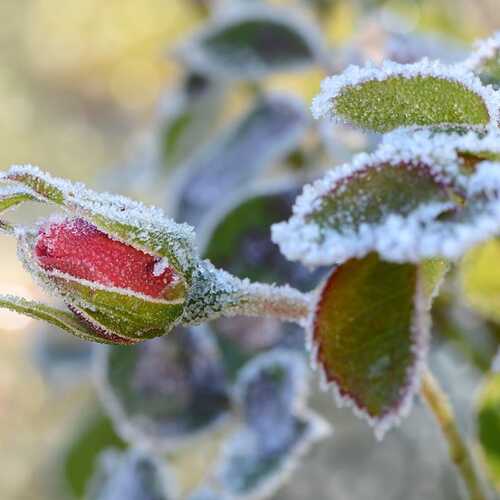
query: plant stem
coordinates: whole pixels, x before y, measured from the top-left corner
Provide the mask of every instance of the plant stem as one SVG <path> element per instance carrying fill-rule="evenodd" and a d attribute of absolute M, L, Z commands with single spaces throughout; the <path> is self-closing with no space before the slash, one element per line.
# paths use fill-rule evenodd
<path fill-rule="evenodd" d="M 481 482 L 476 471 L 471 453 L 467 446 L 458 429 L 453 410 L 448 397 L 440 386 L 437 380 L 428 369 L 423 373 L 421 389 L 421 395 L 434 415 L 448 444 L 450 458 L 451 458 L 464 482 L 469 495 L 470 500 L 487 500 L 487 495 L 483 492 Z"/>
<path fill-rule="evenodd" d="M 247 286 L 244 293 L 241 306 L 235 311 L 236 313 L 251 316 L 267 316 L 278 318 L 282 320 L 296 322 L 302 324 L 308 319 L 311 303 L 311 295 L 303 293 L 289 286 L 277 286 L 260 283 L 252 283 Z"/>

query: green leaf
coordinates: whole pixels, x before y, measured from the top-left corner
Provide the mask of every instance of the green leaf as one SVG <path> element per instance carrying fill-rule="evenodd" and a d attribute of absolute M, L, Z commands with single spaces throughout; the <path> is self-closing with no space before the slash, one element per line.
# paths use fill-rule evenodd
<path fill-rule="evenodd" d="M 178 50 L 178 54 L 182 61 L 190 67 L 198 71 L 215 77 L 241 80 L 261 78 L 273 73 L 300 69 L 311 65 L 321 57 L 324 50 L 319 34 L 314 26 L 310 26 L 304 19 L 298 16 L 285 15 L 280 10 L 261 5 L 240 5 L 235 9 L 215 19 Z"/>
<path fill-rule="evenodd" d="M 491 320 L 500 323 L 500 270 L 497 264 L 500 260 L 500 239 L 496 238 L 489 241 L 473 249 L 467 253 L 460 265 L 460 274 L 462 289 L 466 302 L 482 315 Z"/>
<path fill-rule="evenodd" d="M 489 477 L 495 486 L 496 490 L 500 492 L 500 373 L 491 373 L 484 381 L 480 390 L 477 406 L 477 436 L 479 441 L 481 453 Z"/>
<path fill-rule="evenodd" d="M 85 340 L 101 343 L 118 344 L 130 344 L 134 342 L 129 339 L 123 338 L 113 333 L 104 330 L 100 331 L 96 331 L 77 319 L 74 314 L 64 311 L 36 302 L 8 295 L 0 295 L 0 308 L 8 309 L 35 319 L 43 321 L 62 330 Z"/>
<path fill-rule="evenodd" d="M 387 429 L 396 424 L 409 409 L 418 384 L 419 373 L 424 363 L 429 340 L 429 311 L 431 299 L 447 268 L 443 261 L 433 261 L 419 265 L 390 263 L 381 260 L 377 255 L 372 253 L 362 259 L 353 259 L 334 269 L 319 292 L 318 299 L 309 333 L 313 359 L 319 366 L 325 380 L 334 390 L 339 401 L 350 405 L 375 428 L 376 435 L 381 438 Z"/>
<path fill-rule="evenodd" d="M 252 108 L 230 125 L 209 144 L 199 152 L 188 165 L 185 174 L 179 179 L 178 200 L 173 200 L 176 210 L 176 218 L 196 225 L 214 208 L 214 201 L 225 201 L 229 195 L 246 186 L 265 169 L 287 155 L 297 144 L 305 132 L 308 120 L 302 102 L 287 96 L 273 95 L 259 99 Z"/>
<path fill-rule="evenodd" d="M 322 91 L 313 104 L 313 112 L 316 117 L 330 117 L 353 124 L 359 127 L 383 133 L 399 127 L 449 125 L 485 126 L 491 123 L 496 123 L 498 118 L 498 98 L 491 89 L 483 87 L 478 78 L 456 66 L 446 66 L 424 60 L 416 64 L 404 65 L 388 62 L 379 68 L 368 66 L 364 68 L 350 67 L 342 75 L 330 77 L 322 85 Z"/>
<path fill-rule="evenodd" d="M 117 427 L 118 432 L 129 439 L 147 443 L 155 449 L 163 451 L 181 446 L 201 433 L 210 430 L 226 416 L 230 405 L 228 388 L 216 345 L 208 330 L 192 328 L 188 329 L 179 327 L 166 336 L 126 349 L 111 347 L 104 351 L 99 371 L 101 377 L 99 385 L 103 402 Z"/>
<path fill-rule="evenodd" d="M 89 481 L 93 474 L 98 462 L 98 457 L 102 451 L 108 448 L 126 449 L 126 444 L 115 434 L 112 423 L 107 416 L 100 412 L 97 412 L 90 417 L 86 417 L 82 423 L 76 427 L 77 433 L 73 438 L 66 452 L 63 465 L 65 482 L 70 492 L 75 499 L 83 500 Z"/>
<path fill-rule="evenodd" d="M 311 222 L 317 225 L 324 231 L 332 230 L 348 234 L 359 231 L 362 224 L 376 224 L 382 222 L 388 214 L 408 215 L 422 205 L 432 203 L 447 203 L 451 201 L 451 194 L 446 185 L 440 183 L 430 168 L 424 164 L 410 165 L 405 164 L 393 165 L 385 163 L 354 172 L 351 177 L 344 179 L 335 185 L 323 196 L 317 198 L 316 206 L 304 217 L 307 223 Z"/>

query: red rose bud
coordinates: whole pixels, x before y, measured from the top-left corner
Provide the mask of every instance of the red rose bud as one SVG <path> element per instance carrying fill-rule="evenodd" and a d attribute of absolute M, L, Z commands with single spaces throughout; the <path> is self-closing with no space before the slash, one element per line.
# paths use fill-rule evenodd
<path fill-rule="evenodd" d="M 172 269 L 162 264 L 161 259 L 145 253 L 129 245 L 112 239 L 84 219 L 71 219 L 58 223 L 53 223 L 41 228 L 35 247 L 35 255 L 40 266 L 47 271 L 56 270 L 74 277 L 107 286 L 129 290 L 154 298 L 163 298 L 170 286 L 175 279 L 175 275 Z"/>
<path fill-rule="evenodd" d="M 53 284 L 56 291 L 62 295 L 69 308 L 82 321 L 96 332 L 103 332 L 136 341 L 163 335 L 175 325 L 183 312 L 186 293 L 185 282 L 163 259 L 146 253 L 132 246 L 114 239 L 84 219 L 76 218 L 47 224 L 39 230 L 34 242 L 33 256 L 44 281 Z"/>

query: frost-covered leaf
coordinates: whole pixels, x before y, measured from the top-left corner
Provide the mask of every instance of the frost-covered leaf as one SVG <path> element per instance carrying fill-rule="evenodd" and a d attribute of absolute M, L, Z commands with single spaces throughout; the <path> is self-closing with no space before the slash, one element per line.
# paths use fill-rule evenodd
<path fill-rule="evenodd" d="M 72 183 L 63 179 L 54 178 L 35 167 L 27 166 L 15 166 L 0 175 L 0 181 L 23 186 L 32 190 L 39 199 L 56 204 L 72 214 L 91 223 L 104 233 L 122 242 L 151 254 L 166 258 L 171 266 L 183 276 L 189 277 L 196 263 L 194 248 L 194 233 L 189 226 L 176 223 L 166 217 L 162 211 L 154 207 L 150 207 L 121 196 L 91 191 L 78 183 Z"/>
<path fill-rule="evenodd" d="M 310 290 L 318 283 L 323 271 L 312 272 L 300 264 L 292 263 L 284 258 L 277 247 L 271 240 L 270 226 L 288 217 L 292 214 L 292 205 L 299 191 L 295 186 L 289 186 L 272 189 L 260 190 L 243 199 L 229 204 L 216 214 L 213 221 L 209 221 L 202 232 L 207 240 L 204 246 L 204 257 L 211 261 L 215 266 L 224 269 L 238 277 L 266 283 L 286 283 L 303 290 Z"/>
<path fill-rule="evenodd" d="M 300 465 L 300 460 L 315 443 L 328 437 L 329 429 L 326 423 L 317 415 L 308 413 L 295 419 L 294 432 L 287 444 L 274 453 L 265 453 L 260 447 L 260 440 L 255 433 L 248 428 L 243 428 L 232 435 L 225 445 L 222 458 L 219 464 L 217 477 L 218 481 L 229 494 L 229 498 L 244 498 L 261 499 L 271 497 L 288 479 Z"/>
<path fill-rule="evenodd" d="M 199 149 L 204 146 L 217 130 L 220 119 L 224 93 L 220 86 L 209 80 L 199 75 L 190 75 L 181 90 L 167 96 L 166 108 L 162 113 L 158 134 L 159 150 L 159 160 L 161 171 L 169 173 L 182 164 Z"/>
<path fill-rule="evenodd" d="M 460 269 L 462 289 L 467 302 L 482 315 L 496 322 L 500 322 L 500 270 L 497 264 L 500 260 L 500 239 L 495 238 L 469 251 L 461 263 Z"/>
<path fill-rule="evenodd" d="M 228 390 L 217 347 L 208 330 L 199 328 L 177 328 L 168 335 L 153 341 L 149 341 L 129 349 L 110 348 L 104 351 L 100 367 L 100 387 L 102 399 L 121 435 L 130 440 L 140 442 L 156 449 L 166 450 L 183 444 L 202 432 L 210 429 L 226 415 L 230 404 Z"/>
<path fill-rule="evenodd" d="M 100 458 L 100 466 L 92 480 L 86 496 L 86 500 L 172 500 L 176 497 L 173 492 L 172 479 L 167 472 L 167 466 L 155 458 L 137 450 L 131 450 L 121 453 L 110 450 L 104 452 Z"/>
<path fill-rule="evenodd" d="M 90 327 L 84 322 L 79 320 L 72 314 L 49 306 L 44 304 L 18 297 L 7 295 L 0 295 L 0 308 L 4 308 L 28 316 L 37 320 L 41 320 L 49 324 L 69 333 L 85 340 L 101 343 L 118 344 L 133 344 L 133 340 L 124 338 L 103 329 L 99 330 Z"/>
<path fill-rule="evenodd" d="M 485 126 L 491 123 L 497 123 L 500 104 L 500 100 L 493 90 L 483 86 L 478 78 L 458 66 L 445 66 L 435 62 L 431 63 L 425 59 L 415 64 L 403 65 L 387 61 L 380 67 L 368 66 L 361 68 L 353 65 L 340 75 L 327 78 L 322 84 L 320 94 L 315 98 L 312 108 L 315 118 L 329 117 L 337 121 L 352 123 L 357 126 L 379 132 L 387 132 L 399 127 L 418 126 L 456 125 Z"/>
<path fill-rule="evenodd" d="M 309 342 L 314 364 L 318 366 L 325 384 L 332 387 L 339 403 L 351 406 L 357 414 L 366 419 L 374 426 L 376 434 L 380 438 L 408 412 L 415 392 L 418 388 L 420 371 L 425 359 L 429 338 L 429 311 L 431 299 L 446 270 L 446 263 L 442 261 L 433 261 L 420 264 L 400 264 L 384 262 L 375 254 L 370 254 L 362 259 L 352 259 L 334 269 L 318 293 L 317 303 L 309 325 Z"/>
<path fill-rule="evenodd" d="M 298 464 L 299 460 L 315 442 L 326 438 L 330 431 L 329 426 L 317 415 L 305 409 L 307 382 L 307 373 L 304 361 L 300 355 L 284 350 L 274 350 L 256 358 L 246 365 L 242 371 L 236 386 L 236 395 L 243 417 L 243 425 L 230 436 L 224 446 L 215 474 L 216 482 L 230 498 L 268 498 L 283 484 Z"/>
<path fill-rule="evenodd" d="M 491 373 L 484 381 L 480 390 L 477 405 L 477 419 L 476 423 L 477 427 L 477 435 L 480 446 L 481 454 L 489 477 L 495 486 L 496 490 L 500 492 L 500 373 Z"/>
<path fill-rule="evenodd" d="M 259 447 L 265 455 L 279 453 L 282 447 L 286 447 L 296 432 L 295 416 L 303 406 L 307 396 L 308 382 L 308 376 L 304 360 L 300 354 L 289 351 L 276 349 L 257 357 L 246 365 L 240 373 L 236 385 L 236 396 L 242 408 L 243 419 L 246 425 L 255 432 Z"/>
<path fill-rule="evenodd" d="M 350 164 L 335 168 L 322 179 L 306 187 L 294 206 L 294 213 L 288 222 L 274 225 L 272 229 L 273 238 L 287 258 L 300 261 L 310 266 L 331 265 L 375 251 L 389 261 L 418 261 L 431 257 L 459 258 L 469 248 L 494 236 L 500 229 L 500 177 L 495 162 L 481 161 L 483 157 L 497 158 L 500 143 L 498 132 L 493 131 L 483 136 L 471 132 L 465 135 L 436 133 L 432 131 L 399 131 L 389 135 L 377 151 L 371 155 L 360 155 Z"/>
<path fill-rule="evenodd" d="M 484 84 L 491 84 L 496 88 L 500 88 L 500 32 L 498 32 L 490 38 L 481 41 L 477 43 L 475 50 L 471 55 L 464 63 L 467 68 L 476 73 Z"/>
<path fill-rule="evenodd" d="M 178 179 L 177 219 L 196 224 L 213 208 L 215 202 L 225 200 L 228 195 L 248 184 L 254 178 L 265 168 L 284 156 L 294 148 L 305 131 L 308 120 L 306 113 L 301 102 L 289 97 L 275 95 L 260 99 L 250 110 L 229 127 L 212 143 L 200 151 L 187 167 L 187 171 Z"/>
<path fill-rule="evenodd" d="M 68 491 L 75 500 L 83 500 L 86 489 L 96 467 L 100 453 L 106 449 L 112 447 L 118 449 L 123 449 L 127 446 L 115 433 L 112 423 L 109 418 L 99 411 L 97 411 L 90 417 L 86 416 L 85 420 L 75 428 L 76 435 L 72 437 L 70 444 L 68 446 L 63 459 L 63 480 Z"/>
<path fill-rule="evenodd" d="M 317 29 L 298 15 L 290 15 L 290 11 L 284 11 L 256 3 L 255 5 L 238 5 L 236 9 L 228 6 L 210 23 L 196 34 L 178 50 L 179 58 L 191 68 L 214 77 L 240 80 L 261 78 L 273 73 L 300 69 L 313 64 L 323 57 L 324 49 Z"/>

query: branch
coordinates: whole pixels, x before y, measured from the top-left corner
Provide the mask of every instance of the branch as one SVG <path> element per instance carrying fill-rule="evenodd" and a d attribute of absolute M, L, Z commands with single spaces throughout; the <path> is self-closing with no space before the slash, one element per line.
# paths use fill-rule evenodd
<path fill-rule="evenodd" d="M 475 469 L 472 456 L 465 442 L 460 434 L 450 402 L 448 398 L 431 372 L 428 370 L 424 372 L 422 379 L 421 395 L 429 407 L 441 429 L 442 433 L 448 444 L 450 458 L 451 458 L 464 482 L 469 495 L 470 500 L 487 500 L 487 495 L 483 492 L 480 480 Z"/>

